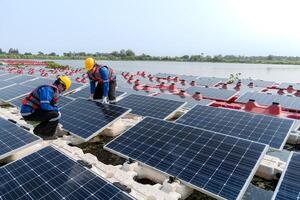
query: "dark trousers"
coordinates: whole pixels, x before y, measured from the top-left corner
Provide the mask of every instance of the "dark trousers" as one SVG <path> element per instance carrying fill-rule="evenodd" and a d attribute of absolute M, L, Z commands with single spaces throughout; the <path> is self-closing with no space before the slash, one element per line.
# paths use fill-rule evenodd
<path fill-rule="evenodd" d="M 111 100 L 115 100 L 116 98 L 115 94 L 116 88 L 116 81 L 114 80 L 109 82 L 109 88 L 108 99 Z M 97 84 L 93 98 L 94 99 L 102 99 L 103 97 L 103 83 L 99 82 Z"/>
<path fill-rule="evenodd" d="M 42 137 L 42 138 L 46 137 L 50 137 L 54 135 L 59 121 L 58 119 L 54 121 L 49 121 L 52 119 L 58 118 L 59 117 L 59 113 L 54 111 L 48 111 L 40 110 L 36 110 L 35 112 L 30 115 L 26 116 L 23 116 L 24 119 L 30 121 L 35 121 L 40 122 L 34 129 L 33 131 L 34 133 L 35 134 Z"/>

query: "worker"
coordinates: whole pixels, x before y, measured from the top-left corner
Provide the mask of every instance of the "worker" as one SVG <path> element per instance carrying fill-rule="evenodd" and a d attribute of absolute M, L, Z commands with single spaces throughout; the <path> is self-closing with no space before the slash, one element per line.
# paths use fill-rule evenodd
<path fill-rule="evenodd" d="M 57 132 L 58 132 L 60 127 L 58 126 L 59 120 L 61 115 L 58 109 L 57 105 L 56 105 L 59 99 L 59 94 L 69 89 L 72 83 L 68 76 L 59 76 L 53 84 L 49 85 L 44 85 L 40 86 L 35 89 L 27 96 L 22 100 L 21 114 L 24 119 L 28 121 L 36 121 L 40 123 L 33 130 L 34 134 L 38 135 L 44 139 L 55 137 Z"/>
<path fill-rule="evenodd" d="M 108 67 L 105 65 L 101 65 L 97 64 L 93 58 L 87 58 L 85 61 L 85 68 L 90 81 L 90 98 L 95 100 L 99 99 L 102 100 L 102 103 L 115 103 L 116 101 L 115 93 L 116 83 L 116 76 L 113 69 Z"/>

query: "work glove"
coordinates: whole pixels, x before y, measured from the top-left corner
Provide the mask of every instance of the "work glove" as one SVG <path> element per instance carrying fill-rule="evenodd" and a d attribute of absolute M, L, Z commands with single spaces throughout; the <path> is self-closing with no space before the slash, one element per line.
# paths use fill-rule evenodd
<path fill-rule="evenodd" d="M 107 97 L 103 97 L 102 103 L 104 104 L 108 104 L 108 98 Z"/>

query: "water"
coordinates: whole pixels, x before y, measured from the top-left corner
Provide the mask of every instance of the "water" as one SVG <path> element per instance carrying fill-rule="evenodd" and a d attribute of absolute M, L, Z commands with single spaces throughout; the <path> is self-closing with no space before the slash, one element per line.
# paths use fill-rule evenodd
<path fill-rule="evenodd" d="M 185 62 L 172 62 L 150 61 L 99 61 L 99 63 L 107 64 L 116 70 L 121 71 L 128 71 L 132 72 L 141 71 L 146 71 L 153 74 L 158 72 L 167 73 L 184 74 L 188 75 L 207 76 L 221 77 L 228 78 L 230 74 L 235 73 L 242 73 L 241 78 L 249 78 L 267 80 L 279 82 L 300 82 L 299 76 L 300 74 L 300 65 L 282 65 L 260 64 L 250 64 L 216 63 Z M 80 67 L 80 68 L 84 66 L 84 60 L 55 60 L 55 62 L 66 65 L 66 64 L 75 67 Z"/>

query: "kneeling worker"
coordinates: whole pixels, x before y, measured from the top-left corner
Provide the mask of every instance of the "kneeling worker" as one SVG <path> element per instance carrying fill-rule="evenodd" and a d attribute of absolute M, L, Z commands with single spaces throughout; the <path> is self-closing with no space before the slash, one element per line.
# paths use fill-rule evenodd
<path fill-rule="evenodd" d="M 24 119 L 30 121 L 34 121 L 41 122 L 34 128 L 33 132 L 37 135 L 41 136 L 43 138 L 49 138 L 55 135 L 56 129 L 59 123 L 60 113 L 58 109 L 57 105 L 56 105 L 59 99 L 59 94 L 70 88 L 72 81 L 66 76 L 61 76 L 51 85 L 43 85 L 38 87 L 34 90 L 22 101 L 21 114 Z"/>
<path fill-rule="evenodd" d="M 102 103 L 115 103 L 116 101 L 115 93 L 116 83 L 116 76 L 113 69 L 108 67 L 105 65 L 101 65 L 97 64 L 93 58 L 87 58 L 85 61 L 85 68 L 90 81 L 90 86 L 91 98 L 94 99 L 102 99 Z"/>

